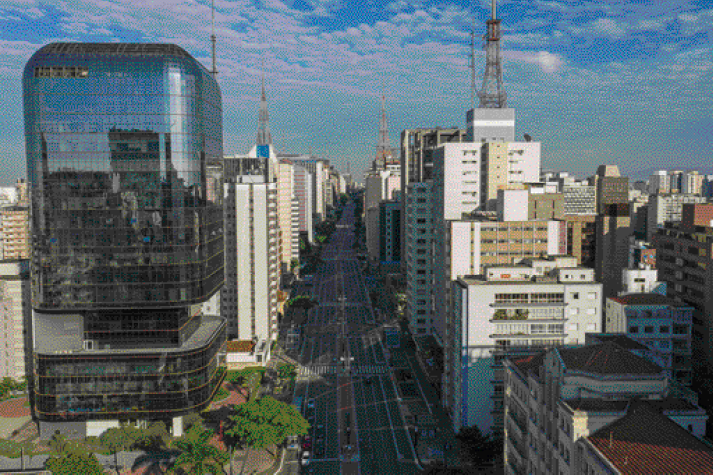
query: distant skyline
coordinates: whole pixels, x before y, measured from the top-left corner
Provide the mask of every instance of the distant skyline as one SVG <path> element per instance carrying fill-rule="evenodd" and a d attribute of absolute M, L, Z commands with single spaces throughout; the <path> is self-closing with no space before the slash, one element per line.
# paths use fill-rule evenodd
<path fill-rule="evenodd" d="M 344 0 L 215 0 L 218 78 L 223 93 L 224 153 L 245 154 L 255 142 L 260 92 L 261 61 L 264 57 L 271 132 L 278 153 L 313 153 L 330 159 L 343 174 L 349 159 L 353 176 L 360 176 L 374 158 L 378 136 L 379 100 L 384 85 L 391 146 L 398 147 L 401 129 L 423 127 L 465 127 L 465 112 L 470 106 L 470 73 L 467 69 L 471 28 L 475 28 L 477 88 L 483 75 L 484 57 L 479 40 L 490 12 L 490 1 L 380 1 L 348 2 Z M 503 23 L 504 82 L 509 106 L 515 108 L 517 138 L 527 133 L 542 144 L 542 169 L 565 170 L 582 177 L 593 174 L 600 163 L 616 163 L 623 174 L 638 178 L 642 170 L 674 168 L 710 170 L 713 145 L 713 9 L 709 1 L 673 1 L 500 0 L 497 12 Z M 62 1 L 4 0 L 0 12 L 0 114 L 0 187 L 26 175 L 21 77 L 25 63 L 38 48 L 55 41 L 128 42 L 165 42 L 179 44 L 210 70 L 210 0 L 154 0 L 137 4 L 135 0 L 84 0 Z"/>

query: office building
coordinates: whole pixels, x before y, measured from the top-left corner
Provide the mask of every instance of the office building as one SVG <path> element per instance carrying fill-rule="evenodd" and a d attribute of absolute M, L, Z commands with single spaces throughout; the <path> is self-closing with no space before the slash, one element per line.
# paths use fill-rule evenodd
<path fill-rule="evenodd" d="M 563 183 L 562 189 L 564 204 L 564 214 L 573 215 L 587 215 L 596 214 L 596 187 L 588 184 L 587 182 L 570 180 Z"/>
<path fill-rule="evenodd" d="M 326 203 L 327 201 L 326 170 L 329 166 L 329 161 L 310 155 L 284 154 L 279 154 L 278 158 L 286 158 L 292 160 L 294 164 L 308 170 L 312 177 L 312 192 L 313 224 L 315 225 L 324 220 L 327 215 L 327 208 Z"/>
<path fill-rule="evenodd" d="M 222 317 L 201 315 L 202 306 L 223 284 L 223 221 L 221 203 L 207 200 L 204 171 L 208 162 L 218 161 L 222 154 L 221 92 L 208 70 L 177 45 L 162 44 L 94 43 L 53 43 L 39 49 L 28 61 L 23 76 L 27 162 L 30 188 L 33 243 L 31 260 L 33 356 L 35 364 L 35 382 L 32 398 L 42 440 L 58 431 L 71 438 L 99 434 L 123 420 L 165 420 L 175 435 L 182 432 L 182 415 L 207 407 L 220 383 L 219 350 L 225 341 L 226 322 Z"/>
<path fill-rule="evenodd" d="M 628 203 L 610 204 L 596 218 L 596 248 L 595 267 L 597 281 L 602 282 L 604 286 L 604 297 L 616 296 L 621 291 L 622 279 L 622 270 L 628 267 L 629 251 L 629 239 L 632 234 Z"/>
<path fill-rule="evenodd" d="M 263 176 L 246 176 L 226 177 L 224 198 L 225 208 L 225 284 L 221 297 L 221 315 L 228 320 L 228 339 L 243 341 L 271 342 L 277 331 L 279 272 L 279 230 L 277 206 L 277 183 L 265 183 Z"/>
<path fill-rule="evenodd" d="M 698 439 L 704 435 L 707 418 L 705 410 L 685 399 L 671 395 L 667 379 L 661 367 L 611 341 L 578 348 L 556 348 L 534 355 L 509 357 L 504 361 L 505 375 L 505 474 L 512 475 L 523 473 L 540 474 L 565 474 L 708 473 L 713 470 L 713 450 Z"/>
<path fill-rule="evenodd" d="M 689 203 L 705 203 L 709 201 L 708 197 L 690 194 L 677 193 L 664 195 L 660 194 L 650 196 L 647 208 L 647 216 L 646 239 L 650 241 L 659 228 L 663 227 L 664 223 L 669 222 L 680 222 L 682 218 L 682 209 L 684 204 Z"/>
<path fill-rule="evenodd" d="M 597 214 L 604 214 L 609 205 L 625 203 L 629 203 L 629 190 L 628 177 L 621 177 L 617 165 L 600 165 L 595 176 L 592 177 L 592 182 L 596 187 L 597 209 Z"/>
<path fill-rule="evenodd" d="M 713 204 L 684 204 L 681 223 L 667 223 L 653 235 L 652 244 L 656 250 L 656 263 L 659 273 L 659 279 L 667 283 L 667 295 L 695 308 L 693 316 L 693 364 L 713 364 L 713 355 L 711 351 L 713 347 L 713 294 L 710 290 L 713 286 L 713 227 L 710 222 L 713 218 Z"/>
<path fill-rule="evenodd" d="M 594 281 L 593 269 L 577 267 L 573 257 L 557 257 L 548 259 L 530 259 L 519 265 L 488 266 L 482 275 L 461 277 L 453 284 L 453 354 L 445 361 L 452 366 L 445 371 L 453 377 L 446 381 L 448 397 L 445 402 L 452 416 L 455 430 L 476 424 L 483 433 L 502 432 L 504 384 L 502 358 L 513 353 L 539 352 L 542 347 L 583 344 L 586 332 L 602 331 L 602 285 Z"/>
<path fill-rule="evenodd" d="M 653 293 L 662 295 L 666 295 L 666 283 L 658 280 L 658 270 L 643 264 L 637 268 L 622 269 L 622 289 L 619 295 L 621 296 L 633 293 Z"/>
<path fill-rule="evenodd" d="M 674 380 L 685 386 L 690 386 L 692 374 L 692 345 L 691 336 L 693 308 L 663 295 L 644 293 L 635 293 L 623 296 L 606 298 L 605 309 L 606 316 L 605 327 L 607 333 L 625 333 L 633 339 L 646 346 L 650 351 L 649 359 L 661 366 L 670 380 Z"/>
<path fill-rule="evenodd" d="M 8 377 L 17 380 L 27 378 L 28 382 L 32 380 L 32 352 L 31 339 L 32 331 L 31 324 L 32 316 L 29 265 L 29 260 L 1 260 L 0 265 L 0 320 L 4 325 L 4 331 L 0 331 L 0 378 Z"/>
<path fill-rule="evenodd" d="M 681 193 L 685 194 L 689 194 L 700 195 L 702 192 L 703 183 L 704 179 L 704 175 L 702 175 L 696 170 L 685 172 L 682 176 Z"/>

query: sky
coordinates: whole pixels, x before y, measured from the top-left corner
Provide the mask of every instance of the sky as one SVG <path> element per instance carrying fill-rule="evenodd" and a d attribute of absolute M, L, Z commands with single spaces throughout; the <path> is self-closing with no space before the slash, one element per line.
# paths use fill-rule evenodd
<path fill-rule="evenodd" d="M 476 84 L 479 89 L 485 62 L 480 39 L 490 12 L 490 0 L 358 0 L 215 0 L 218 80 L 223 94 L 224 153 L 245 154 L 255 142 L 263 60 L 273 142 L 278 153 L 312 153 L 328 158 L 341 171 L 360 176 L 373 160 L 376 149 L 381 93 L 385 95 L 391 146 L 398 147 L 402 129 L 424 127 L 465 127 L 465 114 L 470 105 L 470 31 L 476 30 Z M 526 133 L 542 143 L 542 169 L 563 170 L 582 177 L 592 175 L 600 163 L 615 163 L 623 173 L 634 177 L 659 168 L 710 169 L 713 136 L 713 0 L 516 0 L 499 0 L 497 12 L 502 22 L 503 74 L 509 107 L 516 109 L 516 132 L 519 137 Z M 69 1 L 1 0 L 0 7 L 0 187 L 26 174 L 21 76 L 25 63 L 39 47 L 55 41 L 96 42 L 169 42 L 184 48 L 210 70 L 211 0 L 73 0 Z"/>

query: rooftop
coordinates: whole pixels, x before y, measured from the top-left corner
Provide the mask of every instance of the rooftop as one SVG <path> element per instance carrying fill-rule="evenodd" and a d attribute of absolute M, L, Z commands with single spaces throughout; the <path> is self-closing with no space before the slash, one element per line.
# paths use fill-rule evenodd
<path fill-rule="evenodd" d="M 713 474 L 713 450 L 658 410 L 650 401 L 638 401 L 632 401 L 627 414 L 585 438 L 622 474 L 683 474 Z"/>
<path fill-rule="evenodd" d="M 634 351 L 648 351 L 649 348 L 625 334 L 608 334 L 603 333 L 599 334 L 587 334 L 592 338 L 602 343 L 607 342 L 612 342 L 627 350 Z"/>
<path fill-rule="evenodd" d="M 684 306 L 684 304 L 663 295 L 652 293 L 634 293 L 628 295 L 616 297 L 610 297 L 611 300 L 625 305 L 656 305 L 679 306 Z"/>
<path fill-rule="evenodd" d="M 191 55 L 182 48 L 174 44 L 154 43 L 91 43 L 69 42 L 58 42 L 49 44 L 38 50 L 36 54 L 41 55 L 73 55 L 77 56 L 92 55 L 113 55 L 136 56 L 144 57 L 149 56 L 165 56 L 169 55 L 179 57 L 193 59 Z"/>
<path fill-rule="evenodd" d="M 525 377 L 530 370 L 536 371 L 535 370 L 540 367 L 544 364 L 544 359 L 546 352 L 542 352 L 535 355 L 531 355 L 524 357 L 520 356 L 514 357 L 509 358 L 510 360 Z"/>
<path fill-rule="evenodd" d="M 636 400 L 630 399 L 611 400 L 596 398 L 574 398 L 562 401 L 573 411 L 596 412 L 625 412 L 631 403 L 635 403 Z M 664 413 L 669 411 L 678 412 L 695 412 L 702 411 L 702 409 L 683 398 L 671 396 L 661 399 L 647 399 L 646 402 L 658 411 Z"/>
<path fill-rule="evenodd" d="M 662 373 L 662 368 L 649 360 L 634 354 L 613 342 L 609 341 L 600 344 L 590 345 L 579 348 L 556 348 L 567 370 L 577 370 L 585 372 L 605 375 L 622 374 L 658 374 Z"/>

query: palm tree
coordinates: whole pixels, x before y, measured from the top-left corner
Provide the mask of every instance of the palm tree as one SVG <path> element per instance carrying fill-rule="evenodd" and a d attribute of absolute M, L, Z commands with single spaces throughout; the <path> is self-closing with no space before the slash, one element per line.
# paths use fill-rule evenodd
<path fill-rule="evenodd" d="M 214 430 L 197 427 L 196 429 L 192 428 L 180 438 L 173 442 L 173 447 L 181 452 L 173 463 L 169 473 L 182 474 L 203 475 L 207 473 L 214 474 L 222 474 L 224 465 L 228 462 L 229 458 L 227 454 L 209 443 L 214 434 Z"/>

